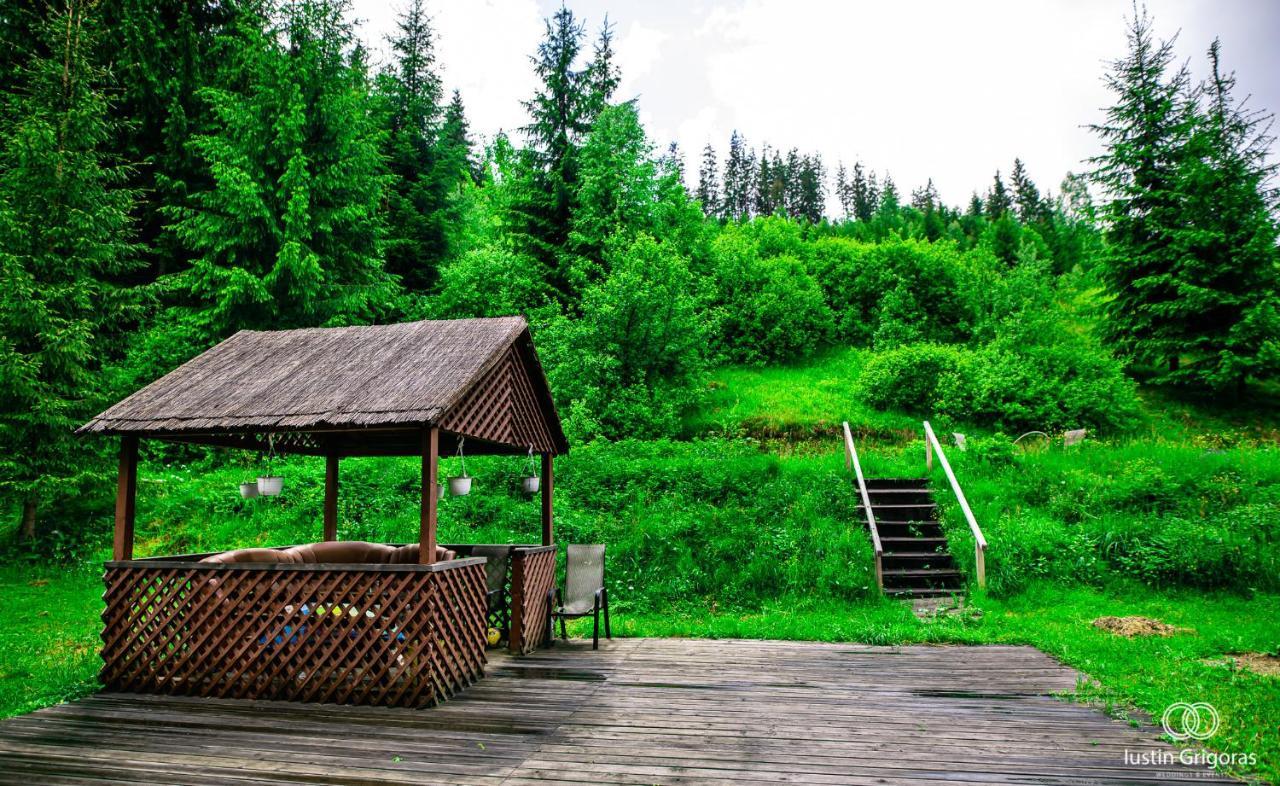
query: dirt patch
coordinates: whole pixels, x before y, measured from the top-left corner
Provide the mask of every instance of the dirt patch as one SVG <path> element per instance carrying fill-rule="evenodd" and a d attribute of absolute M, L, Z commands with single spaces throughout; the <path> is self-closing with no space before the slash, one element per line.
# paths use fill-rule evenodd
<path fill-rule="evenodd" d="M 1174 626 L 1151 618 L 1136 616 L 1117 617 L 1113 616 L 1105 616 L 1095 619 L 1092 624 L 1095 628 L 1128 638 L 1138 637 L 1157 636 L 1165 637 L 1185 633 L 1194 633 L 1191 629 Z"/>
<path fill-rule="evenodd" d="M 1280 677 L 1280 657 L 1270 654 L 1250 652 L 1228 654 L 1221 659 L 1209 659 L 1203 662 L 1210 665 L 1226 666 L 1237 670 L 1246 671 L 1268 677 Z"/>

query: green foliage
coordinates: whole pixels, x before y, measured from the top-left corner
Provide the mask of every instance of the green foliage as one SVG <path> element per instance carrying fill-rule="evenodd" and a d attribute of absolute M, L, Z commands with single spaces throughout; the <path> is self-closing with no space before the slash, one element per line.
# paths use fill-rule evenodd
<path fill-rule="evenodd" d="M 814 267 L 828 302 L 837 316 L 836 334 L 843 341 L 864 346 L 874 341 L 878 347 L 925 341 L 952 342 L 967 340 L 978 317 L 973 283 L 976 271 L 992 266 L 989 260 L 979 252 L 963 253 L 951 242 L 932 243 L 916 240 L 896 240 L 873 244 L 826 237 L 813 244 Z"/>
<path fill-rule="evenodd" d="M 128 212 L 132 194 L 122 185 L 126 172 L 102 151 L 112 131 L 102 87 L 105 76 L 91 61 L 93 41 L 101 32 L 87 2 L 72 2 L 51 15 L 41 34 L 49 55 L 32 59 L 21 73 L 21 92 L 13 97 L 0 130 L 0 455 L 0 494 L 21 501 L 23 537 L 31 541 L 38 536 L 38 516 L 75 500 L 64 493 L 95 464 L 90 447 L 76 440 L 71 433 L 104 401 L 97 374 L 120 349 L 119 332 L 133 316 L 128 297 L 113 284 L 135 267 Z"/>
<path fill-rule="evenodd" d="M 716 303 L 721 315 L 721 339 L 727 355 L 741 362 L 758 363 L 789 360 L 810 355 L 829 341 L 833 331 L 833 318 L 819 285 L 799 259 L 788 255 L 765 256 L 745 231 L 727 228 L 714 242 L 715 277 L 719 287 Z"/>
<path fill-rule="evenodd" d="M 706 347 L 710 327 L 687 260 L 670 247 L 642 234 L 632 242 L 619 235 L 606 247 L 604 257 L 610 273 L 584 291 L 580 318 L 556 317 L 545 327 L 540 347 L 547 360 L 552 388 L 570 413 L 569 431 L 577 438 L 667 436 L 676 430 L 681 414 L 694 401 L 706 368 Z"/>
<path fill-rule="evenodd" d="M 192 207 L 173 211 L 177 236 L 196 254 L 191 269 L 175 274 L 162 290 L 176 294 L 173 307 L 215 339 L 241 328 L 279 328 L 369 321 L 395 312 L 398 289 L 382 265 L 383 218 L 380 209 L 387 180 L 380 149 L 383 133 L 373 124 L 367 81 L 358 51 L 350 52 L 353 36 L 343 0 L 298 0 L 285 6 L 277 29 L 245 16 L 241 21 L 244 41 L 225 68 L 244 75 L 244 87 L 207 87 L 201 93 L 216 117 L 219 133 L 198 135 L 191 143 L 213 175 L 209 188 L 193 188 Z"/>
<path fill-rule="evenodd" d="M 858 380 L 858 393 L 861 399 L 871 406 L 884 410 L 894 409 L 925 416 L 938 411 L 943 404 L 942 393 L 953 388 L 955 375 L 968 365 L 969 352 L 963 348 L 933 344 L 903 346 L 874 355 L 864 366 Z"/>

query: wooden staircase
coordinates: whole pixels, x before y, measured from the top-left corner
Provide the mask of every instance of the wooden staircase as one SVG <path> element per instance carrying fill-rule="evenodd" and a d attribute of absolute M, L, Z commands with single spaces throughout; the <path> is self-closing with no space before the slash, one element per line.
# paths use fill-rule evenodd
<path fill-rule="evenodd" d="M 886 595 L 904 598 L 938 597 L 964 593 L 964 581 L 948 548 L 948 543 L 939 521 L 934 493 L 925 478 L 865 478 L 866 489 L 871 509 L 871 516 L 883 548 L 881 559 L 883 589 Z M 858 506 L 858 518 L 872 525 L 861 502 Z"/>

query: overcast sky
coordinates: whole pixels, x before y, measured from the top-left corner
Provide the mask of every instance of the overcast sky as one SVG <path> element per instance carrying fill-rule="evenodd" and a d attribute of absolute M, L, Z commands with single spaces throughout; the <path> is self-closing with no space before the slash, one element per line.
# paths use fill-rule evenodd
<path fill-rule="evenodd" d="M 751 144 L 820 152 L 833 174 L 838 160 L 890 172 L 904 193 L 932 178 L 946 202 L 959 205 L 975 190 L 985 191 L 996 168 L 1006 172 L 1019 155 L 1041 187 L 1055 191 L 1066 172 L 1083 170 L 1082 160 L 1096 152 L 1096 142 L 1084 126 L 1099 119 L 1110 98 L 1101 81 L 1106 62 L 1125 52 L 1125 17 L 1131 13 L 1131 0 L 913 0 L 838 2 L 795 0 L 646 0 L 575 0 L 567 5 L 595 32 L 606 14 L 615 27 L 617 59 L 624 75 L 618 98 L 637 98 L 649 138 L 660 148 L 675 139 L 684 153 L 687 171 L 696 172 L 701 149 L 710 140 L 722 159 L 732 130 L 738 129 Z M 527 122 L 521 103 L 536 88 L 529 61 L 543 33 L 543 20 L 560 6 L 548 0 L 428 0 L 447 89 L 460 88 L 476 136 L 515 130 Z M 1236 71 L 1241 95 L 1252 94 L 1251 106 L 1280 111 L 1280 3 L 1275 0 L 1152 0 L 1148 5 L 1162 37 L 1178 36 L 1178 53 L 1203 75 L 1204 52 L 1215 35 L 1222 38 L 1225 66 Z M 377 57 L 402 5 L 394 0 L 354 0 L 361 31 Z"/>

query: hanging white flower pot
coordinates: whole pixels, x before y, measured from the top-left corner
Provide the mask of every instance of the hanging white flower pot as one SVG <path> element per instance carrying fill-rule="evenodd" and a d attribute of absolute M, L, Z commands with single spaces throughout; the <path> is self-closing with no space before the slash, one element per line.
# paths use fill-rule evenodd
<path fill-rule="evenodd" d="M 283 478 L 279 476 L 264 476 L 257 478 L 257 493 L 263 496 L 278 496 L 282 490 Z"/>
<path fill-rule="evenodd" d="M 242 482 L 240 485 L 240 493 L 243 498 L 256 498 L 259 494 L 258 488 L 256 482 Z"/>
<path fill-rule="evenodd" d="M 464 496 L 470 493 L 472 483 L 472 479 L 468 475 L 465 466 L 465 458 L 463 449 L 465 442 L 465 438 L 459 438 L 457 455 L 460 461 L 460 475 L 448 478 L 448 482 L 450 493 L 454 496 Z"/>
<path fill-rule="evenodd" d="M 448 484 L 450 493 L 454 496 L 464 496 L 470 493 L 472 482 L 472 478 L 465 475 L 448 478 Z"/>
<path fill-rule="evenodd" d="M 532 495 L 537 493 L 540 488 L 540 478 L 537 473 L 537 468 L 533 456 L 533 448 L 530 444 L 528 455 L 528 464 L 527 475 L 521 479 L 521 488 L 524 493 Z"/>

